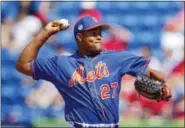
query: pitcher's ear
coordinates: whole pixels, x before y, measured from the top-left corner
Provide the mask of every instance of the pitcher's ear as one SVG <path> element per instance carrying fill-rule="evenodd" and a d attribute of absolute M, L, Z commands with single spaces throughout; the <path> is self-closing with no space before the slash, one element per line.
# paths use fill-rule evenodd
<path fill-rule="evenodd" d="M 80 33 L 79 32 L 76 36 L 77 39 L 80 43 L 82 39 L 82 34 Z"/>

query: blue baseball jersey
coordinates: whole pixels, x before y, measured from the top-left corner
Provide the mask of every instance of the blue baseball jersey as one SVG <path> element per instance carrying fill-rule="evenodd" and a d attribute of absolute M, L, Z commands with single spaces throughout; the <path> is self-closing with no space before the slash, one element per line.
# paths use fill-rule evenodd
<path fill-rule="evenodd" d="M 125 74 L 129 74 L 135 76 L 140 73 L 146 74 L 147 70 L 147 64 L 148 60 L 143 57 L 124 51 L 123 52 L 117 51 L 102 51 L 98 56 L 94 57 L 87 57 L 89 56 L 81 57 L 77 52 L 71 56 L 55 56 L 51 58 L 45 59 L 37 59 L 31 62 L 31 67 L 33 74 L 33 78 L 37 80 L 41 79 L 49 81 L 53 83 L 63 97 L 65 104 L 65 117 L 66 121 L 83 123 L 96 124 L 105 123 L 103 124 L 118 123 L 119 121 L 119 95 L 121 87 L 121 77 Z M 124 87 L 124 81 L 123 84 Z"/>

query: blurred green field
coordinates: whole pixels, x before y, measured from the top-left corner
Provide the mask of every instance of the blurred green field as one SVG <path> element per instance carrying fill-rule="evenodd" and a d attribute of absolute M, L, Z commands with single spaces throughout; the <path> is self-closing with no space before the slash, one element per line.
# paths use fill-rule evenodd
<path fill-rule="evenodd" d="M 139 120 L 120 120 L 120 127 L 184 127 L 184 120 L 182 119 L 183 120 L 178 120 L 174 121 L 174 120 L 157 121 Z M 35 121 L 34 124 L 35 127 L 66 127 L 70 125 L 65 121 L 63 119 L 61 122 L 61 120 L 45 118 L 46 119 L 40 119 Z"/>

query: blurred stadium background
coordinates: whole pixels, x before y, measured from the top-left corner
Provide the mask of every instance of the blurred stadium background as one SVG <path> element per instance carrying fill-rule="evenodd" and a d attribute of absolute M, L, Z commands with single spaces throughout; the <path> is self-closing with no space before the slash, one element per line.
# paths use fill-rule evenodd
<path fill-rule="evenodd" d="M 38 57 L 50 57 L 56 54 L 67 55 L 73 54 L 77 48 L 73 34 L 73 25 L 79 16 L 91 15 L 104 22 L 111 24 L 113 28 L 103 34 L 104 38 L 103 45 L 105 49 L 127 50 L 146 57 L 151 58 L 150 66 L 165 73 L 170 84 L 173 96 L 171 102 L 162 102 L 158 103 L 154 101 L 150 101 L 138 95 L 135 91 L 133 86 L 134 78 L 130 76 L 124 76 L 122 88 L 120 96 L 120 126 L 157 126 L 161 127 L 164 126 L 168 127 L 175 126 L 184 127 L 184 2 L 101 2 L 32 2 L 18 1 L 16 2 L 1 2 L 1 25 L 2 29 L 1 52 L 1 121 L 2 125 L 14 125 L 37 126 L 68 126 L 64 119 L 64 102 L 54 86 L 50 83 L 45 81 L 35 81 L 31 78 L 19 73 L 15 69 L 15 64 L 21 51 L 46 23 L 54 19 L 65 18 L 69 19 L 71 25 L 70 29 L 53 36 L 48 40 L 41 50 Z"/>

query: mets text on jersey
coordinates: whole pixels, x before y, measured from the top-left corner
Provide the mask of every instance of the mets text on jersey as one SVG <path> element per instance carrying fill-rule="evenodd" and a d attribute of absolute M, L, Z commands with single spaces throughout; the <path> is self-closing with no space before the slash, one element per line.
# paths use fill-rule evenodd
<path fill-rule="evenodd" d="M 97 79 L 102 79 L 104 77 L 108 77 L 109 75 L 109 71 L 106 65 L 106 63 L 103 63 L 101 60 L 96 66 L 96 71 L 92 71 L 88 72 L 86 77 L 84 79 L 84 67 L 82 66 L 76 68 L 73 74 L 71 79 L 68 84 L 71 88 L 74 84 L 75 85 L 78 83 L 83 84 L 85 82 L 92 82 Z"/>

